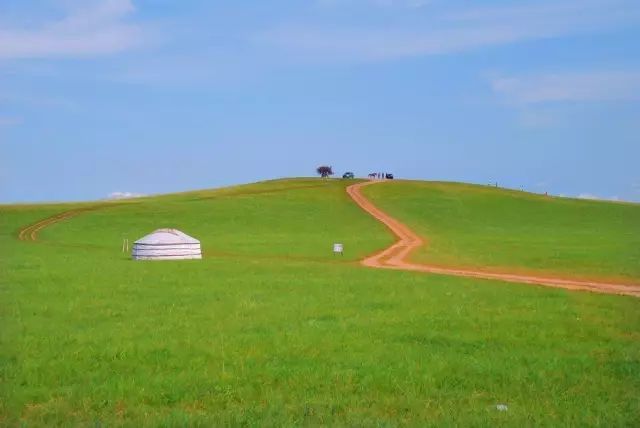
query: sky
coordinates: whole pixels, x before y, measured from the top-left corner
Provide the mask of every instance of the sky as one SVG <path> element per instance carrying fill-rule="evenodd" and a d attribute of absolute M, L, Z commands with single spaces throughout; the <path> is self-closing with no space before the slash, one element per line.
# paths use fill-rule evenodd
<path fill-rule="evenodd" d="M 575 197 L 640 201 L 640 0 L 281 0 L 236 2 L 211 0 L 1 0 L 0 5 L 0 202 L 92 200 L 209 188 L 273 178 L 313 175 L 318 164 L 332 165 L 336 174 L 351 170 L 361 177 L 377 171 L 392 172 L 399 178 L 473 182 Z"/>

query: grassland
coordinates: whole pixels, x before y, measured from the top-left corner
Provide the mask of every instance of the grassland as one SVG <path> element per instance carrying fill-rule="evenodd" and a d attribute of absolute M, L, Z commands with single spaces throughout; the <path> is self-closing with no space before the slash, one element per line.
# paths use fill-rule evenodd
<path fill-rule="evenodd" d="M 214 191 L 194 192 L 140 200 L 85 214 L 43 230 L 37 243 L 17 241 L 19 228 L 73 206 L 0 206 L 0 426 L 147 426 L 418 425 L 462 425 L 635 426 L 640 422 L 640 313 L 637 299 L 457 278 L 365 269 L 354 261 L 392 242 L 389 232 L 350 203 L 341 181 L 287 180 Z M 175 226 L 203 240 L 205 260 L 160 263 L 132 262 L 119 251 L 123 235 L 132 239 L 165 226 Z M 347 252 L 343 259 L 330 254 L 333 241 L 344 241 Z M 498 402 L 509 405 L 507 413 L 495 410 Z"/>
<path fill-rule="evenodd" d="M 449 183 L 400 181 L 380 186 L 369 186 L 362 192 L 381 208 L 408 225 L 421 236 L 427 237 L 428 245 L 421 248 L 411 256 L 414 261 L 449 267 L 462 267 L 491 271 L 547 274 L 576 278 L 613 280 L 638 284 L 640 280 L 640 204 L 617 203 L 550 197 L 483 186 Z"/>

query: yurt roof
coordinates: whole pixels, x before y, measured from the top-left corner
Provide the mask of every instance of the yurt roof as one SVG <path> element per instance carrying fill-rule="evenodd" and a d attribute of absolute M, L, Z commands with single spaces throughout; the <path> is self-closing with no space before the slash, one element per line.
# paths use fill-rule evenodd
<path fill-rule="evenodd" d="M 200 241 L 176 229 L 165 228 L 159 229 L 144 237 L 136 241 L 135 244 L 157 245 L 178 244 L 199 244 Z"/>

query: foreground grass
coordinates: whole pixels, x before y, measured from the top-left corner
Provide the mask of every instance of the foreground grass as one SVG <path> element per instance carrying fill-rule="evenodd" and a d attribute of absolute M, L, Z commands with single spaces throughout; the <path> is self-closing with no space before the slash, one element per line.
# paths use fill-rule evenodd
<path fill-rule="evenodd" d="M 428 238 L 428 245 L 419 249 L 411 256 L 416 261 L 448 266 L 461 266 L 489 270 L 529 273 L 544 273 L 570 277 L 601 278 L 640 284 L 640 204 L 628 204 L 546 197 L 522 192 L 497 189 L 490 187 L 451 183 L 398 181 L 364 188 L 364 194 L 386 211 L 410 226 L 419 234 Z"/>
<path fill-rule="evenodd" d="M 38 220 L 38 207 L 6 208 L 2 211 L 0 274 L 0 425 L 56 426 L 313 425 L 570 425 L 637 426 L 640 421 L 640 313 L 637 299 L 483 281 L 361 268 L 351 260 L 391 240 L 387 233 L 343 198 L 341 183 L 331 182 L 326 187 L 282 190 L 268 194 L 256 193 L 193 195 L 171 195 L 164 204 L 161 198 L 86 214 L 43 231 L 43 243 L 16 242 L 18 225 Z M 156 223 L 149 218 L 178 221 L 202 240 L 211 255 L 204 260 L 170 263 L 131 262 L 118 251 L 123 228 L 146 233 Z M 354 251 L 339 261 L 315 247 L 339 233 Z M 297 182 L 264 184 L 259 186 L 299 186 Z M 507 413 L 495 410 L 498 403 L 509 405 Z M 217 246 L 232 246 L 233 252 L 226 253 Z M 351 227 L 361 236 L 352 239 Z M 44 207 L 42 213 L 60 209 Z"/>

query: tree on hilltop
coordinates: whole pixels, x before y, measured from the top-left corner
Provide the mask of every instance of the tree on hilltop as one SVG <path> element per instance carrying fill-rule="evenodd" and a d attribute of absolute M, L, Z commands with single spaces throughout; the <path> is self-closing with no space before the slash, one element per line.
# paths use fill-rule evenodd
<path fill-rule="evenodd" d="M 326 178 L 334 174 L 331 166 L 319 166 L 316 170 L 317 174 L 321 176 L 322 178 Z"/>

